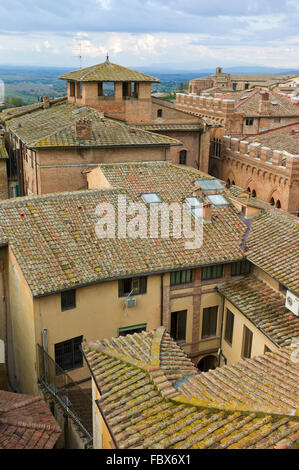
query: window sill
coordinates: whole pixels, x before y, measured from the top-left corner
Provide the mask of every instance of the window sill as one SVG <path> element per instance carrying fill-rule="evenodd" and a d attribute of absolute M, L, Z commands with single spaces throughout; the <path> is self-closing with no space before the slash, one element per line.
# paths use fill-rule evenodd
<path fill-rule="evenodd" d="M 62 312 L 76 309 L 76 306 L 72 306 L 70 307 L 65 307 L 62 309 L 61 310 Z"/>
<path fill-rule="evenodd" d="M 192 288 L 194 284 L 193 283 L 192 281 L 191 283 L 187 283 L 174 285 L 170 285 L 170 289 L 171 291 L 174 290 L 178 290 L 183 289 Z"/>

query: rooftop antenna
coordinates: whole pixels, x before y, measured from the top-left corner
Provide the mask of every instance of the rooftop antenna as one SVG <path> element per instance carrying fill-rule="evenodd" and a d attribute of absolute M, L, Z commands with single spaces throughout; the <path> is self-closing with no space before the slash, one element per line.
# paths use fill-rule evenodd
<path fill-rule="evenodd" d="M 77 56 L 75 53 L 74 57 L 77 57 L 79 59 L 80 65 L 80 69 L 82 69 L 82 43 L 81 39 L 79 45 L 78 43 L 79 48 L 79 52 Z"/>

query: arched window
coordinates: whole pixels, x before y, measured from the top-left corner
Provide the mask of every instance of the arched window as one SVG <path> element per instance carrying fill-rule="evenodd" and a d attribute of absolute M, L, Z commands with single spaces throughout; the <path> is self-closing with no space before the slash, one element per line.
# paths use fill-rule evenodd
<path fill-rule="evenodd" d="M 247 190 L 251 195 L 251 188 L 249 187 L 248 186 Z"/>
<path fill-rule="evenodd" d="M 232 186 L 235 185 L 235 181 L 233 180 L 231 184 Z"/>
<path fill-rule="evenodd" d="M 181 150 L 179 154 L 179 163 L 183 165 L 186 165 L 187 159 L 187 151 L 185 150 Z"/>
<path fill-rule="evenodd" d="M 276 204 L 276 208 L 279 208 L 280 210 L 281 206 L 280 200 L 277 200 Z"/>
<path fill-rule="evenodd" d="M 256 198 L 256 192 L 254 188 L 252 192 L 252 197 L 255 198 Z"/>
<path fill-rule="evenodd" d="M 227 187 L 229 188 L 231 186 L 230 179 L 228 179 L 227 182 Z"/>
<path fill-rule="evenodd" d="M 212 355 L 208 355 L 203 358 L 198 362 L 197 367 L 200 371 L 205 372 L 211 369 L 215 369 L 217 366 L 217 359 L 216 357 Z"/>
<path fill-rule="evenodd" d="M 158 118 L 162 117 L 163 112 L 162 109 L 158 109 L 157 112 L 157 116 Z"/>
<path fill-rule="evenodd" d="M 270 203 L 273 207 L 275 204 L 274 198 L 272 196 Z"/>

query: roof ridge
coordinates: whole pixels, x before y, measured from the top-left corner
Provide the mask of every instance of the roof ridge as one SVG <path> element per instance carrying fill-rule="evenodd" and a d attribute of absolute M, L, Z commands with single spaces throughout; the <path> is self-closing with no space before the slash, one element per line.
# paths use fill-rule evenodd
<path fill-rule="evenodd" d="M 29 397 L 31 396 L 27 397 L 23 400 L 19 402 L 10 403 L 6 406 L 2 408 L 0 408 L 0 413 L 4 413 L 10 411 L 27 406 L 39 401 L 43 401 L 42 397 L 38 396 Z"/>
<path fill-rule="evenodd" d="M 49 424 L 37 423 L 31 422 L 33 423 L 17 420 L 19 419 L 9 418 L 1 418 L 0 416 L 0 423 L 2 424 L 6 424 L 14 426 L 32 429 L 39 430 L 49 431 L 61 433 L 60 427 L 56 424 Z"/>
<path fill-rule="evenodd" d="M 190 398 L 185 395 L 181 394 L 174 397 L 170 397 L 171 401 L 197 407 L 198 409 L 229 412 L 230 413 L 240 413 L 244 415 L 249 415 L 254 413 L 256 417 L 271 416 L 278 418 L 285 417 L 299 422 L 299 408 L 292 408 L 290 407 L 288 411 L 278 408 L 274 410 L 270 407 L 260 406 L 255 407 L 243 405 L 232 400 L 230 403 L 222 403 L 216 400 L 211 401 L 207 400 L 203 400 L 194 396 Z"/>

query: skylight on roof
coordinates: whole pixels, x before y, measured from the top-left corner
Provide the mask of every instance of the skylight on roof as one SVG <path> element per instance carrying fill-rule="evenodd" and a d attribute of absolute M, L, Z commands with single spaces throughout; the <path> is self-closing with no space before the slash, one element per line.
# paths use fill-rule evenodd
<path fill-rule="evenodd" d="M 189 197 L 185 199 L 186 203 L 190 206 L 192 214 L 197 218 L 201 219 L 202 217 L 202 205 L 198 198 L 194 197 Z"/>
<path fill-rule="evenodd" d="M 154 193 L 148 193 L 146 194 L 142 194 L 142 199 L 143 199 L 145 203 L 149 204 L 154 203 L 162 203 L 162 201 L 158 194 Z"/>
<path fill-rule="evenodd" d="M 218 180 L 216 179 L 209 178 L 207 179 L 196 180 L 195 182 L 203 191 L 207 191 L 224 190 L 224 184 Z"/>
<path fill-rule="evenodd" d="M 229 203 L 226 198 L 221 195 L 217 194 L 218 195 L 211 195 L 207 196 L 207 197 L 210 202 L 216 206 L 225 206 L 229 205 Z"/>

